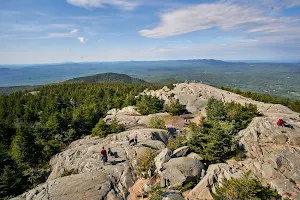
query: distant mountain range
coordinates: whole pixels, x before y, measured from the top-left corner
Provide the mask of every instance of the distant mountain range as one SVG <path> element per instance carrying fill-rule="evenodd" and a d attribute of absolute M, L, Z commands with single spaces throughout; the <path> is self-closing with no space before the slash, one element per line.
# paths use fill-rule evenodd
<path fill-rule="evenodd" d="M 193 80 L 212 85 L 218 87 L 222 86 L 234 88 L 240 88 L 247 91 L 265 93 L 273 95 L 282 96 L 293 98 L 299 98 L 300 92 L 300 64 L 294 63 L 260 63 L 228 62 L 219 60 L 207 59 L 201 60 L 179 60 L 157 61 L 140 61 L 118 62 L 79 63 L 74 63 L 70 62 L 58 64 L 53 64 L 24 66 L 0 65 L 0 87 L 27 85 L 31 86 L 36 85 L 51 84 L 61 82 L 78 77 L 87 76 L 103 73 L 114 73 L 125 74 L 135 78 L 141 79 L 151 83 L 166 84 L 170 82 L 183 82 L 186 80 L 193 81 Z M 94 79 L 92 77 L 87 79 Z"/>
<path fill-rule="evenodd" d="M 136 84 L 149 85 L 150 83 L 145 81 L 141 79 L 131 77 L 131 76 L 125 74 L 109 73 L 102 73 L 104 74 L 99 74 L 88 76 L 80 77 L 71 79 L 66 81 L 68 83 L 83 83 L 81 82 L 88 83 L 117 83 Z"/>

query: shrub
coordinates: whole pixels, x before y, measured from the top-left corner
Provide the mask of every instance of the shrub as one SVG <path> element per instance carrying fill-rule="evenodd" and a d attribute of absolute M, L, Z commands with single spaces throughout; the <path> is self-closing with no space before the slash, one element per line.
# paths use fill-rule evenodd
<path fill-rule="evenodd" d="M 163 192 L 160 186 L 158 185 L 156 186 L 151 188 L 151 190 L 149 192 L 149 196 L 150 196 L 149 200 L 161 200 L 162 198 Z"/>
<path fill-rule="evenodd" d="M 147 149 L 147 150 L 143 152 L 143 154 L 138 157 L 139 174 L 141 175 L 144 171 L 146 175 L 149 170 L 150 170 L 153 165 L 154 167 L 154 162 L 155 154 L 154 150 L 150 149 Z"/>
<path fill-rule="evenodd" d="M 146 115 L 158 113 L 163 111 L 164 103 L 164 101 L 159 99 L 159 98 L 151 96 L 146 95 L 142 95 L 144 96 L 140 96 L 137 100 L 137 102 L 136 106 L 138 107 L 139 111 L 142 115 Z"/>
<path fill-rule="evenodd" d="M 73 169 L 69 170 L 64 170 L 63 175 L 62 173 L 61 177 L 69 176 L 73 174 L 77 174 L 77 172 Z"/>
<path fill-rule="evenodd" d="M 257 180 L 251 177 L 250 176 L 250 172 L 248 172 L 240 179 L 228 179 L 224 178 L 222 182 L 221 186 L 217 186 L 215 194 L 212 194 L 214 199 L 216 200 L 235 199 L 245 199 L 254 200 L 259 199 L 263 200 L 276 199 L 282 199 L 278 192 L 274 190 L 269 186 L 264 186 Z"/>
<path fill-rule="evenodd" d="M 94 128 L 92 130 L 92 136 L 98 136 L 102 138 L 102 137 L 106 137 L 108 135 L 109 131 L 109 125 L 105 123 L 103 119 L 101 118 Z"/>
<path fill-rule="evenodd" d="M 160 129 L 165 129 L 165 124 L 164 120 L 160 119 L 155 116 L 151 118 L 149 123 L 149 127 L 151 128 Z"/>
<path fill-rule="evenodd" d="M 92 130 L 92 136 L 99 136 L 101 138 L 106 137 L 108 134 L 117 133 L 124 131 L 125 129 L 124 125 L 120 124 L 117 123 L 116 119 L 113 120 L 111 124 L 106 124 L 103 119 L 100 119 L 98 123 L 96 125 Z"/>
<path fill-rule="evenodd" d="M 169 140 L 168 144 L 167 145 L 169 149 L 173 151 L 183 146 L 186 146 L 188 141 L 187 140 L 185 136 L 181 135 L 182 136 L 178 136 L 177 138 Z"/>
<path fill-rule="evenodd" d="M 175 87 L 173 83 L 170 83 L 166 86 L 171 90 L 173 90 Z"/>
<path fill-rule="evenodd" d="M 197 178 L 183 185 L 181 189 L 181 192 L 184 192 L 193 188 L 199 183 L 199 181 Z"/>
<path fill-rule="evenodd" d="M 192 136 L 189 141 L 189 145 L 192 151 L 199 154 L 202 157 L 209 163 L 221 162 L 228 158 L 228 154 L 230 154 L 233 143 L 232 138 L 229 134 L 224 131 L 218 122 L 208 123 L 207 122 L 202 125 L 198 125 L 192 124 L 193 127 L 190 129 L 193 131 Z"/>
<path fill-rule="evenodd" d="M 173 102 L 169 105 L 165 107 L 165 111 L 166 111 L 171 114 L 174 115 L 180 115 L 186 113 L 187 111 L 185 106 L 180 104 L 178 100 L 174 101 L 176 102 Z"/>

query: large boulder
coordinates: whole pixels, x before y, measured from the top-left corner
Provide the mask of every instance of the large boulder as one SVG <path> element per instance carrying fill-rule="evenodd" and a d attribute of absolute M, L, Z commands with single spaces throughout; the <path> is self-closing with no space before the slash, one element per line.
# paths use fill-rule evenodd
<path fill-rule="evenodd" d="M 112 186 L 113 184 L 107 174 L 100 172 L 92 172 L 88 173 L 78 174 L 74 175 L 60 178 L 44 183 L 33 189 L 11 200 L 43 200 L 52 199 L 59 200 L 72 199 L 76 200 L 87 199 L 105 199 L 108 195 L 111 196 L 110 192 L 114 192 Z M 115 195 L 116 199 L 118 197 Z"/>
<path fill-rule="evenodd" d="M 171 192 L 167 192 L 163 195 L 165 196 L 161 199 L 164 200 L 184 200 L 183 196 L 179 193 Z"/>
<path fill-rule="evenodd" d="M 201 161 L 205 160 L 200 156 L 200 155 L 193 152 L 192 152 L 186 156 L 189 158 L 192 158 L 197 159 Z"/>
<path fill-rule="evenodd" d="M 211 192 L 214 191 L 214 187 L 222 182 L 222 180 L 224 177 L 228 179 L 233 178 L 240 178 L 243 176 L 243 172 L 241 170 L 237 169 L 234 168 L 225 163 L 221 163 L 217 164 L 214 164 L 209 166 L 206 172 L 206 175 L 201 180 L 190 192 L 188 196 L 188 200 L 213 200 L 213 198 Z"/>
<path fill-rule="evenodd" d="M 185 146 L 181 147 L 173 151 L 173 157 L 182 157 L 186 156 L 188 152 L 190 149 L 190 147 L 188 146 Z"/>
<path fill-rule="evenodd" d="M 154 159 L 157 172 L 161 172 L 162 166 L 162 165 L 170 160 L 172 156 L 172 151 L 167 148 L 166 148 L 156 156 L 155 159 Z"/>
<path fill-rule="evenodd" d="M 202 162 L 196 159 L 184 157 L 179 157 L 181 158 L 173 158 L 166 163 L 163 164 L 164 171 L 162 171 L 161 176 L 161 186 L 163 187 L 172 186 L 176 187 L 177 186 L 181 186 L 185 183 L 201 177 L 201 173 L 204 168 L 204 166 Z"/>

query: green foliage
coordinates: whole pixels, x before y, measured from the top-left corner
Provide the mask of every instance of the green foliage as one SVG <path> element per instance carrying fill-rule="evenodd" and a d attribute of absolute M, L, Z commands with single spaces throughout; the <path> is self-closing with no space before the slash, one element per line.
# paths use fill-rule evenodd
<path fill-rule="evenodd" d="M 158 113 L 163 111 L 164 103 L 164 101 L 159 99 L 159 98 L 151 96 L 145 95 L 143 95 L 138 97 L 136 106 L 138 107 L 139 111 L 142 115 L 146 115 Z"/>
<path fill-rule="evenodd" d="M 22 179 L 22 175 L 18 169 L 12 166 L 10 166 L 6 165 L 4 168 L 2 173 L 0 177 L 0 197 L 1 199 L 7 196 L 11 196 L 13 194 L 22 192 L 27 187 L 22 183 L 24 183 Z"/>
<path fill-rule="evenodd" d="M 152 187 L 150 191 L 149 192 L 150 200 L 161 200 L 162 198 L 163 192 L 161 187 L 159 186 L 161 185 L 157 185 L 153 187 Z"/>
<path fill-rule="evenodd" d="M 199 183 L 199 179 L 195 178 L 195 179 L 186 183 L 181 187 L 180 191 L 183 192 L 187 191 L 193 188 Z"/>
<path fill-rule="evenodd" d="M 231 152 L 231 148 L 233 144 L 232 138 L 227 131 L 223 129 L 220 123 L 216 122 L 211 122 L 199 126 L 192 124 L 193 128 L 192 127 L 193 133 L 192 137 L 189 141 L 189 143 L 191 150 L 197 153 L 207 161 L 211 163 L 220 162 L 228 158 L 228 154 Z"/>
<path fill-rule="evenodd" d="M 68 144 L 84 135 L 88 135 L 92 133 L 93 128 L 95 128 L 94 133 L 99 134 L 97 130 L 102 130 L 101 124 L 95 127 L 108 110 L 112 108 L 121 108 L 128 105 L 134 105 L 136 102 L 135 97 L 144 90 L 146 86 L 137 85 L 115 84 L 63 84 L 49 85 L 38 88 L 36 93 L 20 92 L 15 93 L 5 96 L 0 96 L 0 199 L 11 196 L 15 196 L 36 185 L 44 181 L 47 175 L 45 167 L 51 157 L 62 150 Z M 108 127 L 104 135 L 114 132 L 116 133 L 124 130 L 124 127 L 114 121 Z M 148 86 L 150 90 L 156 87 Z"/>
<path fill-rule="evenodd" d="M 103 74 L 98 74 L 94 75 L 81 77 L 72 79 L 67 81 L 69 83 L 79 83 L 77 82 L 83 83 L 81 82 L 90 83 L 101 83 L 99 82 L 106 83 L 110 83 L 112 82 L 117 83 L 136 84 L 150 85 L 151 84 L 141 79 L 131 77 L 125 74 L 111 73 L 101 73 Z"/>
<path fill-rule="evenodd" d="M 167 83 L 167 87 L 171 90 L 173 90 L 175 86 L 174 85 L 173 83 L 169 83 L 168 85 Z"/>
<path fill-rule="evenodd" d="M 207 119 L 210 120 L 221 121 L 225 121 L 227 112 L 226 114 L 225 106 L 223 102 L 215 99 L 210 99 L 206 108 L 207 115 Z"/>
<path fill-rule="evenodd" d="M 149 126 L 150 128 L 161 129 L 165 129 L 166 127 L 165 128 L 165 124 L 164 120 L 161 119 L 155 116 L 154 116 L 150 119 Z"/>
<path fill-rule="evenodd" d="M 165 111 L 171 114 L 172 115 L 180 115 L 186 113 L 187 111 L 185 106 L 180 104 L 178 100 L 174 101 L 176 102 L 173 102 L 169 105 L 165 106 Z"/>
<path fill-rule="evenodd" d="M 64 170 L 64 171 L 61 176 L 62 177 L 69 176 L 73 174 L 74 174 L 78 173 L 73 169 L 69 170 Z"/>
<path fill-rule="evenodd" d="M 300 112 L 300 100 L 293 100 L 288 98 L 278 97 L 267 94 L 261 94 L 253 92 L 248 92 L 242 91 L 239 89 L 234 89 L 225 87 L 221 87 L 221 89 L 225 90 L 241 95 L 245 97 L 250 98 L 254 100 L 263 102 L 267 103 L 280 104 L 286 106 L 292 110 L 296 112 Z"/>
<path fill-rule="evenodd" d="M 200 125 L 197 125 L 193 123 L 190 124 L 190 128 L 192 133 L 192 136 L 189 141 L 189 145 L 192 150 L 200 155 L 209 163 L 221 162 L 232 157 L 234 157 L 239 160 L 245 158 L 244 152 L 242 148 L 235 144 L 234 137 L 239 131 L 247 127 L 253 118 L 258 115 L 256 106 L 251 104 L 243 106 L 234 102 L 230 103 L 224 103 L 221 101 L 215 99 L 211 99 L 208 103 L 207 109 L 207 121 Z"/>
<path fill-rule="evenodd" d="M 118 133 L 124 131 L 125 131 L 125 129 L 124 125 L 120 124 L 119 125 L 115 119 L 109 124 L 105 123 L 103 119 L 101 118 L 94 128 L 92 130 L 92 136 L 97 136 L 101 138 L 105 137 L 110 134 L 114 133 Z"/>
<path fill-rule="evenodd" d="M 250 176 L 250 172 L 248 172 L 240 179 L 234 179 L 234 178 L 227 180 L 229 179 L 224 178 L 221 185 L 216 187 L 216 193 L 213 194 L 213 198 L 216 200 L 239 199 L 259 200 L 258 199 L 264 200 L 268 200 L 272 199 L 274 200 L 281 199 L 281 197 L 278 193 L 278 192 L 274 190 L 269 186 L 264 186 L 257 180 L 251 177 Z"/>
<path fill-rule="evenodd" d="M 169 149 L 173 151 L 183 146 L 186 146 L 188 141 L 187 140 L 186 136 L 182 135 L 181 135 L 176 138 L 169 140 L 167 146 Z"/>

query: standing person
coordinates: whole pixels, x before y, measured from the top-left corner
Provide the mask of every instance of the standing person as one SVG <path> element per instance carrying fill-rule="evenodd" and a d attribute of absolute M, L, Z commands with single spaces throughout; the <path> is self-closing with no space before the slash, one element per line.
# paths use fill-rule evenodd
<path fill-rule="evenodd" d="M 104 164 L 104 166 L 107 161 L 107 153 L 104 147 L 102 147 L 102 149 L 100 153 L 101 153 L 103 164 Z"/>
<path fill-rule="evenodd" d="M 134 143 L 136 146 L 137 142 L 137 135 L 135 135 L 134 138 Z"/>

